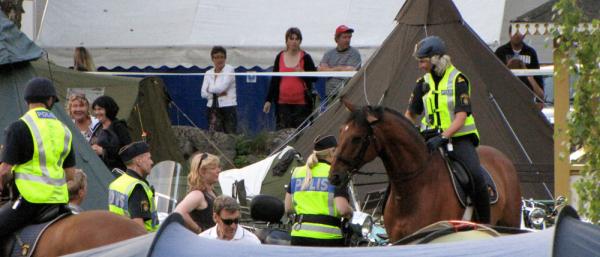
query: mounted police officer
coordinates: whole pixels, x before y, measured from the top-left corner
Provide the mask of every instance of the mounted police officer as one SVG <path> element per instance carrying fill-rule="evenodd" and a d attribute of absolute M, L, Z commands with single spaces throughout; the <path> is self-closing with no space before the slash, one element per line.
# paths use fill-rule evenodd
<path fill-rule="evenodd" d="M 127 167 L 127 171 L 111 183 L 109 187 L 109 211 L 132 219 L 143 227 L 149 232 L 153 232 L 157 230 L 158 226 L 158 219 L 156 207 L 154 201 L 154 190 L 146 180 L 146 178 L 150 173 L 153 163 L 151 157 L 149 145 L 145 142 L 137 141 L 120 148 L 119 155 Z"/>
<path fill-rule="evenodd" d="M 334 153 L 337 142 L 334 136 L 329 135 L 315 138 L 314 151 L 308 158 L 306 165 L 294 169 L 286 194 L 285 203 L 286 212 L 291 213 L 295 212 L 296 216 L 291 233 L 291 244 L 306 246 L 344 246 L 344 241 L 341 226 L 341 216 L 349 217 L 353 214 L 348 200 L 349 196 L 346 188 L 337 188 L 330 184 L 328 180 L 330 165 L 333 160 Z"/>
<path fill-rule="evenodd" d="M 12 123 L 5 132 L 5 145 L 0 166 L 0 192 L 4 185 L 14 177 L 17 194 L 16 198 L 0 207 L 0 238 L 7 237 L 19 229 L 36 221 L 42 213 L 53 213 L 58 214 L 66 210 L 65 206 L 69 200 L 67 181 L 72 179 L 74 173 L 75 157 L 72 145 L 72 135 L 69 129 L 50 111 L 58 99 L 53 83 L 49 80 L 44 78 L 33 78 L 27 84 L 24 94 L 24 98 L 28 106 L 28 111 L 18 120 Z"/>
<path fill-rule="evenodd" d="M 418 80 L 411 96 L 408 110 L 405 112 L 405 116 L 417 124 L 417 116 L 426 112 L 421 122 L 422 131 L 435 128 L 442 133 L 427 140 L 427 146 L 430 153 L 436 151 L 439 147 L 451 142 L 453 146 L 455 156 L 463 163 L 471 174 L 474 189 L 471 195 L 478 215 L 478 222 L 485 223 L 490 223 L 490 209 L 489 196 L 478 156 L 475 149 L 479 142 L 479 134 L 475 125 L 475 120 L 472 114 L 470 96 L 470 83 L 466 76 L 464 75 L 452 65 L 450 58 L 446 53 L 445 43 L 437 36 L 430 36 L 423 39 L 416 45 L 414 55 L 417 59 L 419 68 L 427 73 Z"/>

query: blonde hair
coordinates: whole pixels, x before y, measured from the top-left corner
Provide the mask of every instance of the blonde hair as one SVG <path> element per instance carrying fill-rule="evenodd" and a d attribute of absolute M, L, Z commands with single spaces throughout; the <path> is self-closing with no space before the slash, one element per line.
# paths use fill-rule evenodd
<path fill-rule="evenodd" d="M 88 100 L 85 95 L 86 94 L 71 94 L 66 104 L 65 109 L 67 110 L 67 114 L 71 117 L 71 107 L 72 103 L 76 101 L 80 101 L 82 102 L 87 106 L 86 111 L 86 115 L 89 119 L 90 115 L 90 104 Z"/>
<path fill-rule="evenodd" d="M 452 64 L 450 56 L 443 54 L 445 55 L 435 55 L 430 58 L 432 64 L 436 66 L 434 72 L 439 76 L 443 76 L 447 68 Z"/>
<path fill-rule="evenodd" d="M 306 175 L 302 184 L 301 189 L 302 191 L 309 187 L 312 182 L 312 168 L 316 166 L 320 160 L 326 159 L 334 155 L 334 147 L 323 150 L 319 151 L 313 151 L 310 156 L 308 156 L 306 164 Z"/>
<path fill-rule="evenodd" d="M 220 166 L 220 160 L 218 156 L 212 154 L 206 153 L 198 153 L 193 156 L 190 161 L 190 172 L 187 177 L 188 185 L 188 193 L 195 190 L 204 191 L 208 190 L 205 179 L 206 171 L 207 170 L 216 166 Z"/>
<path fill-rule="evenodd" d="M 77 71 L 95 71 L 95 66 L 91 55 L 87 50 L 85 47 L 76 47 L 74 53 L 74 64 L 73 69 Z"/>
<path fill-rule="evenodd" d="M 78 191 L 82 189 L 87 188 L 87 175 L 80 169 L 75 169 L 72 180 L 67 181 L 67 185 L 69 196 L 69 200 L 73 200 L 74 198 L 78 197 Z"/>

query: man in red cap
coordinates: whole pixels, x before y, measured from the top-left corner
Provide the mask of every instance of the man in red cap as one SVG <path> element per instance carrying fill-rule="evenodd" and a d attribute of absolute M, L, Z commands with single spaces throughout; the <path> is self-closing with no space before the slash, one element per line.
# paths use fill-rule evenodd
<path fill-rule="evenodd" d="M 360 53 L 356 49 L 351 47 L 350 44 L 354 29 L 350 28 L 345 25 L 341 25 L 336 28 L 334 40 L 337 44 L 336 48 L 330 50 L 325 53 L 318 68 L 319 71 L 354 71 L 359 69 L 361 65 L 361 60 Z M 335 97 L 341 88 L 349 79 L 331 77 L 326 81 L 326 94 L 331 99 L 335 98 Z"/>

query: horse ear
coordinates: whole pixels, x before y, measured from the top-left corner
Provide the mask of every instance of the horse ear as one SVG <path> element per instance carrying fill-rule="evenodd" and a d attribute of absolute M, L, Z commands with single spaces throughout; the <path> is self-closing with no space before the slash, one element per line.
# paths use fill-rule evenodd
<path fill-rule="evenodd" d="M 356 109 L 355 108 L 352 103 L 351 103 L 347 100 L 345 96 L 341 96 L 341 100 L 344 105 L 348 111 L 352 112 Z"/>

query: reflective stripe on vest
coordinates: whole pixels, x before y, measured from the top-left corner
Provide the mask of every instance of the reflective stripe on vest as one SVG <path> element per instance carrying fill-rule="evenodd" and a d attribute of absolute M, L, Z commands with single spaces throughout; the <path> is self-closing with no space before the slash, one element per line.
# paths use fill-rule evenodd
<path fill-rule="evenodd" d="M 28 201 L 34 203 L 68 203 L 68 194 L 64 170 L 62 166 L 66 157 L 71 149 L 71 145 L 72 135 L 68 128 L 63 124 L 48 110 L 44 108 L 34 108 L 21 117 L 31 132 L 33 144 L 33 152 L 32 159 L 25 163 L 16 165 L 13 168 L 15 176 L 15 183 L 21 195 Z"/>
<path fill-rule="evenodd" d="M 136 185 L 141 185 L 145 192 L 149 201 L 149 210 L 153 218 L 145 221 L 144 220 L 145 227 L 147 231 L 152 232 L 158 230 L 158 217 L 151 188 L 147 184 L 140 180 L 126 174 L 123 174 L 109 185 L 109 195 L 108 199 L 109 209 L 113 213 L 131 218 L 128 208 L 128 201 Z"/>
<path fill-rule="evenodd" d="M 455 112 L 454 114 L 456 93 L 455 86 L 456 79 L 462 73 L 453 66 L 451 64 L 446 70 L 437 87 L 430 73 L 425 74 L 424 81 L 429 84 L 429 91 L 424 95 L 422 100 L 425 107 L 425 115 L 422 120 L 422 129 L 438 128 L 443 131 L 449 128 L 455 118 Z M 464 124 L 459 130 L 454 133 L 453 137 L 461 136 L 474 133 L 478 137 L 479 137 L 474 118 L 471 114 L 467 116 Z M 436 95 L 437 97 L 437 109 L 435 108 L 436 104 Z M 470 94 L 470 86 L 469 88 L 469 96 Z"/>
<path fill-rule="evenodd" d="M 291 180 L 291 188 L 293 207 L 297 215 L 307 214 L 322 215 L 327 215 L 339 218 L 340 216 L 335 205 L 334 196 L 335 187 L 329 184 L 328 178 L 330 165 L 323 163 L 319 163 L 311 169 L 312 179 L 310 184 L 306 189 L 302 190 L 302 185 L 305 179 L 307 172 L 306 166 L 297 167 L 293 172 Z M 338 239 L 342 237 L 340 228 L 328 225 L 309 222 L 304 222 L 301 224 L 295 223 L 292 230 L 291 235 L 304 237 L 326 239 Z"/>

